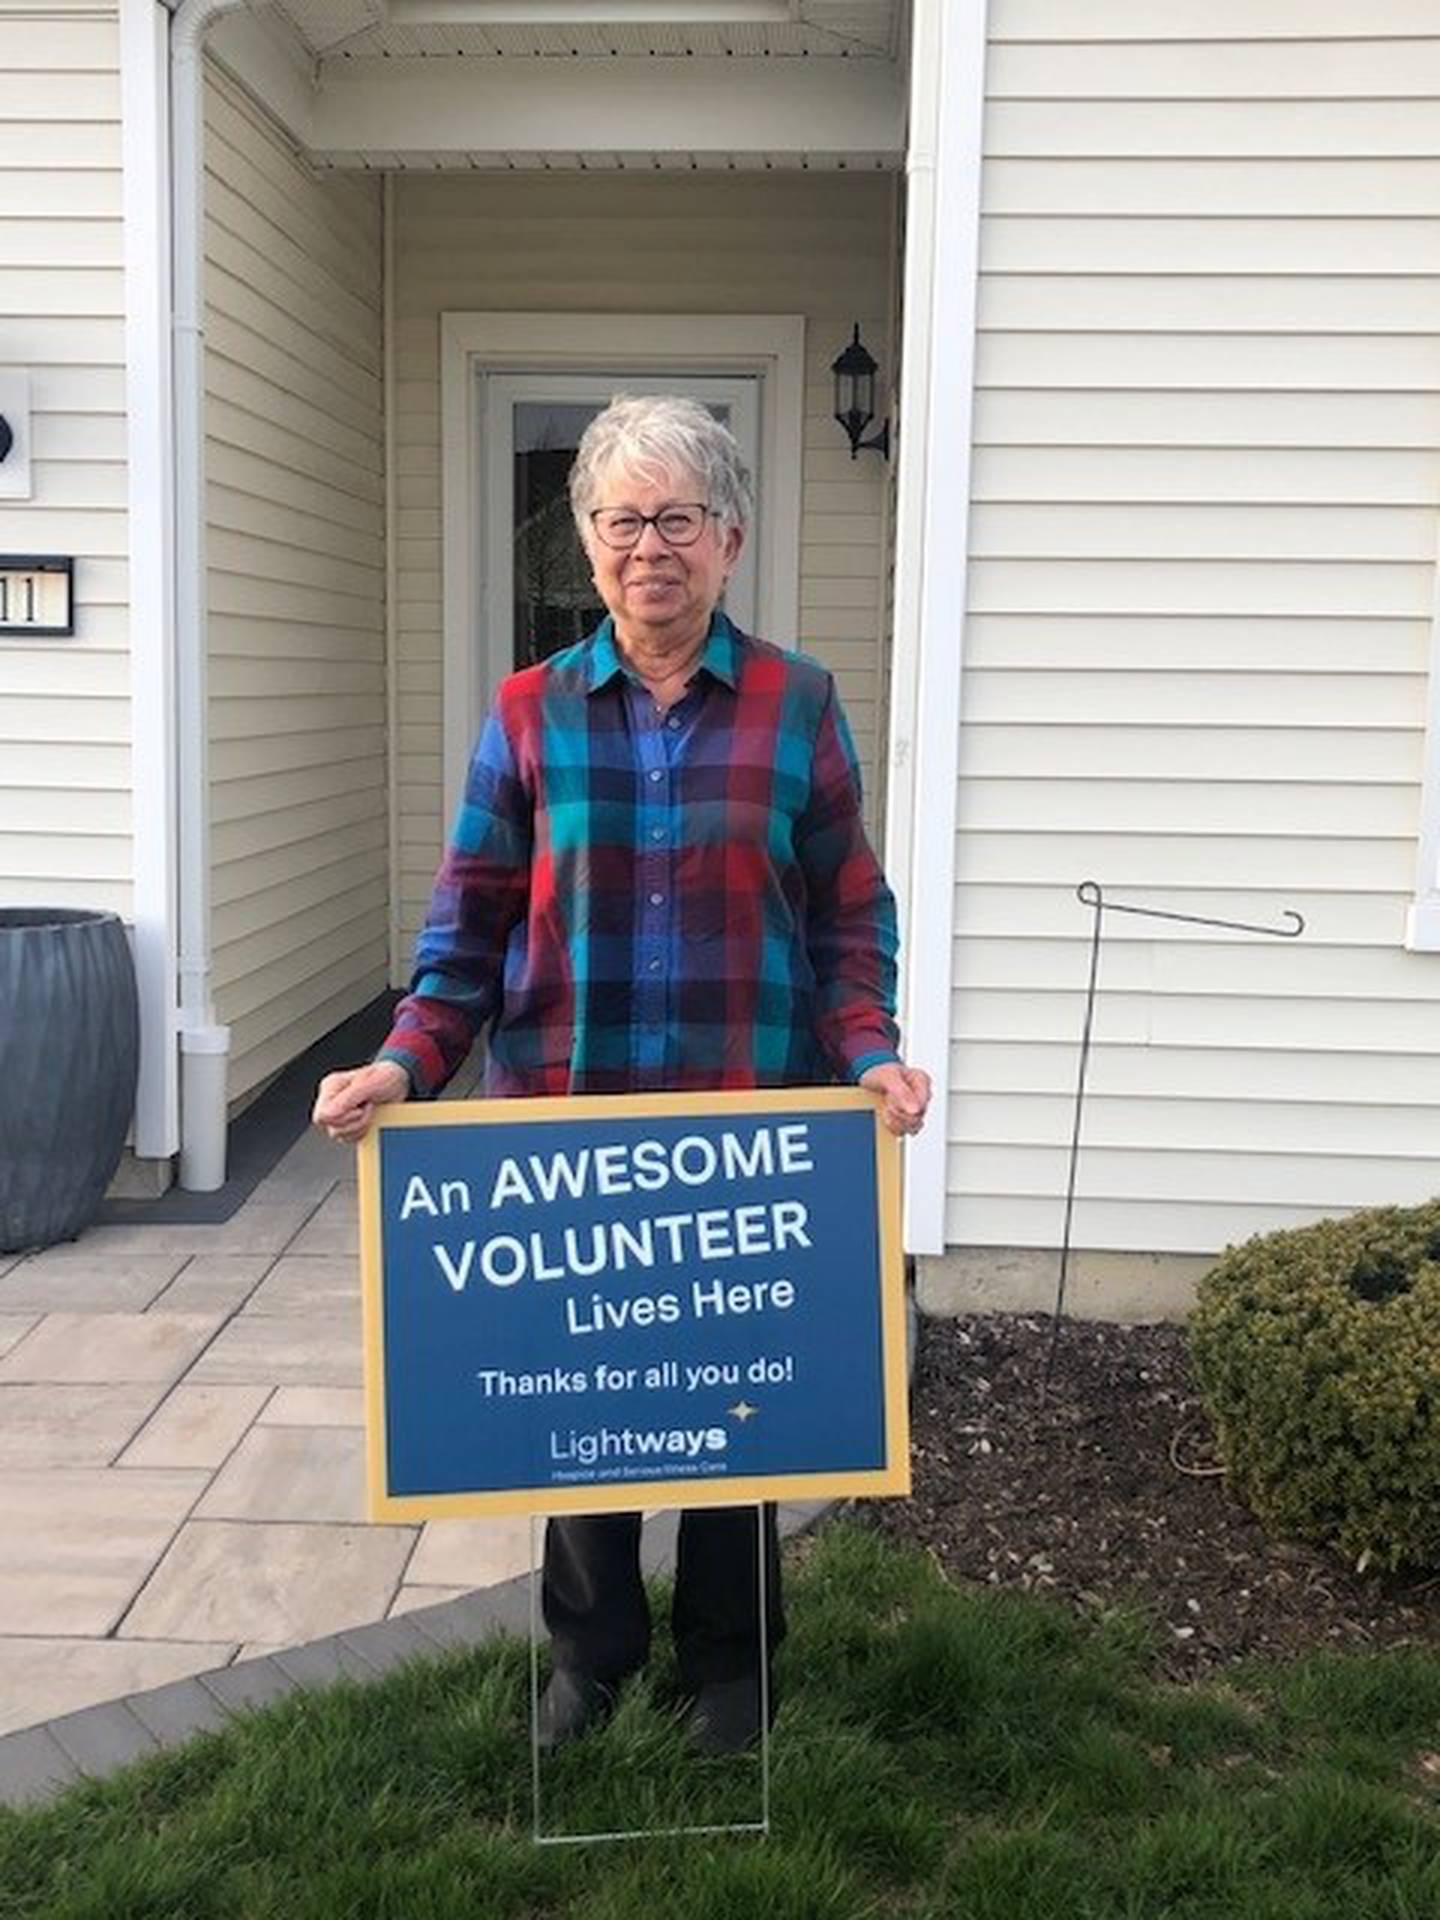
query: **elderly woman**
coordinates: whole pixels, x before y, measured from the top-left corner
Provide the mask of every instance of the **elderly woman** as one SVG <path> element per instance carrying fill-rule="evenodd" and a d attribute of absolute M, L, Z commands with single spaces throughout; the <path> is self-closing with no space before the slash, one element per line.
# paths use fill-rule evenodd
<path fill-rule="evenodd" d="M 894 903 L 862 828 L 856 759 L 830 676 L 813 661 L 740 633 L 718 605 L 747 533 L 751 485 L 732 435 L 695 401 L 670 397 L 618 398 L 586 428 L 569 483 L 576 524 L 608 617 L 586 640 L 504 681 L 471 762 L 463 804 L 437 879 L 411 988 L 374 1063 L 323 1080 L 313 1116 L 337 1140 L 360 1139 L 380 1103 L 437 1093 L 464 1058 L 478 1031 L 488 1030 L 487 1092 L 494 1096 L 769 1087 L 847 1080 L 874 1089 L 893 1132 L 916 1132 L 930 1098 L 928 1076 L 899 1062 L 894 1014 Z M 553 1520 L 547 1529 L 543 1593 L 555 1664 L 539 1720 L 545 1746 L 571 1738 L 608 1711 L 620 1680 L 644 1664 L 651 1630 L 638 1563 L 638 1514 Z M 754 1508 L 709 1509 L 682 1515 L 674 1603 L 675 1638 L 696 1743 L 713 1752 L 744 1747 L 760 1732 L 759 1529 Z M 766 1647 L 783 1633 L 773 1514 L 768 1516 Z"/>

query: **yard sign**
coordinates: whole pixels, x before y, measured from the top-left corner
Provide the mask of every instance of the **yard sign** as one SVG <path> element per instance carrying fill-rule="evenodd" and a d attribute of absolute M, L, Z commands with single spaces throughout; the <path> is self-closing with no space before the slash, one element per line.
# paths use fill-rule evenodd
<path fill-rule="evenodd" d="M 583 1512 L 909 1492 L 897 1143 L 880 1125 L 878 1100 L 856 1089 L 461 1102 L 387 1107 L 360 1149 L 369 1508 L 377 1521 L 524 1512 Z"/>

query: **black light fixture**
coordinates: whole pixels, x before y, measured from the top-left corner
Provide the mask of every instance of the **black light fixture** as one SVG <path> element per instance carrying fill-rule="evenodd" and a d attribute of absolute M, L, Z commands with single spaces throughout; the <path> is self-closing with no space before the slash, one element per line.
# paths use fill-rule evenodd
<path fill-rule="evenodd" d="M 13 431 L 8 421 L 4 416 L 0 414 L 0 463 L 3 463 L 11 450 L 14 440 Z"/>
<path fill-rule="evenodd" d="M 874 450 L 889 458 L 889 423 L 887 418 L 878 433 L 867 439 L 862 437 L 875 415 L 875 379 L 877 363 L 861 341 L 858 321 L 854 327 L 852 342 L 831 362 L 834 381 L 834 417 L 847 433 L 853 461 L 861 450 Z"/>

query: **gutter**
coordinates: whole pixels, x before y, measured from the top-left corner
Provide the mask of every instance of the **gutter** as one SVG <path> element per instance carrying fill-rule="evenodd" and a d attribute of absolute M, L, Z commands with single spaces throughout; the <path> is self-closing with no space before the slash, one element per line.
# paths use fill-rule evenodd
<path fill-rule="evenodd" d="M 182 0 L 172 11 L 170 38 L 175 627 L 179 922 L 180 1186 L 191 1191 L 212 1192 L 225 1182 L 228 1123 L 227 1092 L 231 1031 L 214 1019 L 210 924 L 207 594 L 205 536 L 203 233 L 204 181 L 204 40 L 215 21 L 244 4 L 246 0 Z"/>

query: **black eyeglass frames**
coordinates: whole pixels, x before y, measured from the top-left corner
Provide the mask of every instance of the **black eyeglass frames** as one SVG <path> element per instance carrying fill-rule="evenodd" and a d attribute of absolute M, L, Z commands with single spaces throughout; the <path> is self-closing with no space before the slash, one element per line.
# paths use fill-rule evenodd
<path fill-rule="evenodd" d="M 701 503 L 675 503 L 662 508 L 657 514 L 645 515 L 628 508 L 599 508 L 591 510 L 588 517 L 598 539 L 612 549 L 624 551 L 637 545 L 646 526 L 653 525 L 667 545 L 682 547 L 695 543 L 702 533 L 706 520 L 714 510 Z"/>

